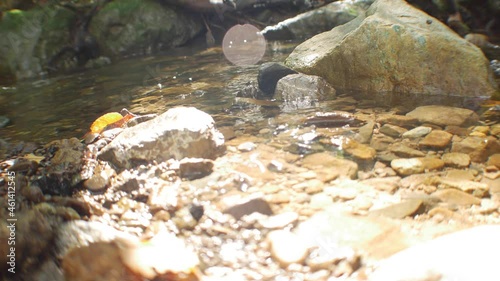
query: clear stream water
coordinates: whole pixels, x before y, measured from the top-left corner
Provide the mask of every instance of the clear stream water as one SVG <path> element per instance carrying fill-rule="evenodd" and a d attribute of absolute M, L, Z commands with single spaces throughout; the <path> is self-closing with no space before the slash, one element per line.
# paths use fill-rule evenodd
<path fill-rule="evenodd" d="M 221 48 L 204 49 L 180 48 L 152 56 L 123 59 L 105 67 L 83 71 L 67 75 L 32 81 L 23 81 L 12 87 L 0 87 L 0 114 L 12 119 L 10 125 L 0 129 L 0 137 L 9 141 L 32 141 L 44 143 L 52 140 L 73 137 L 81 137 L 87 132 L 91 123 L 102 114 L 127 108 L 134 113 L 161 113 L 172 107 L 182 105 L 196 107 L 213 115 L 218 122 L 226 118 L 221 115 L 235 114 L 230 110 L 234 103 L 236 93 L 247 85 L 249 81 L 256 80 L 258 66 L 247 66 L 243 67 L 232 65 L 224 56 Z M 265 56 L 260 62 L 273 61 L 283 61 L 296 45 L 295 43 L 283 43 L 276 42 L 268 44 Z M 255 118 L 261 118 L 257 112 Z"/>

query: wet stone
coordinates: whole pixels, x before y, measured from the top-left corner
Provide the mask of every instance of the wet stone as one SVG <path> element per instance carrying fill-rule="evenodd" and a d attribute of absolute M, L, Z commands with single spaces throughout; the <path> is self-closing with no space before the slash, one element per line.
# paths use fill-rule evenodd
<path fill-rule="evenodd" d="M 378 130 L 381 131 L 379 132 L 394 138 L 398 138 L 408 130 L 406 129 L 398 126 L 387 124 L 385 124 Z"/>
<path fill-rule="evenodd" d="M 447 147 L 451 142 L 452 137 L 453 135 L 447 132 L 439 130 L 433 130 L 420 141 L 419 144 L 420 147 L 428 147 L 438 149 L 442 149 Z"/>
<path fill-rule="evenodd" d="M 420 126 L 403 133 L 402 136 L 404 138 L 411 138 L 409 139 L 419 138 L 425 136 L 431 132 L 432 130 L 432 128 L 430 127 Z"/>
<path fill-rule="evenodd" d="M 8 117 L 4 116 L 1 116 L 0 114 L 0 128 L 4 128 L 5 127 L 10 123 L 10 119 Z"/>
<path fill-rule="evenodd" d="M 373 121 L 368 121 L 367 123 L 359 128 L 358 133 L 354 138 L 357 141 L 363 144 L 369 143 L 371 139 L 373 132 L 373 131 L 375 124 Z"/>
<path fill-rule="evenodd" d="M 475 123 L 479 120 L 479 116 L 473 111 L 468 109 L 454 107 L 434 105 L 430 105 L 426 106 L 421 106 L 406 114 L 406 116 L 416 118 L 421 123 L 427 123 L 434 124 L 440 126 L 449 126 L 447 125 L 464 126 L 471 125 Z M 446 116 L 446 118 L 442 117 Z"/>
<path fill-rule="evenodd" d="M 393 143 L 394 141 L 394 139 L 388 136 L 386 136 L 382 134 L 377 134 L 373 135 L 371 140 L 370 142 L 370 146 L 376 150 L 379 151 L 384 151 L 388 149 L 389 145 Z"/>
<path fill-rule="evenodd" d="M 360 160 L 372 160 L 375 158 L 376 154 L 376 150 L 373 148 L 364 144 L 362 144 L 356 141 L 348 139 L 347 139 L 343 142 L 342 147 L 345 151 L 347 153 L 353 157 L 354 158 Z"/>
<path fill-rule="evenodd" d="M 240 144 L 239 144 L 237 148 L 239 151 L 244 152 L 249 152 L 255 149 L 258 146 L 255 143 L 251 142 L 244 142 Z"/>
<path fill-rule="evenodd" d="M 277 83 L 282 78 L 288 75 L 297 73 L 297 72 L 289 68 L 283 64 L 274 62 L 267 63 L 263 63 L 259 68 L 258 79 L 259 88 L 266 96 L 271 97 L 274 95 Z"/>
<path fill-rule="evenodd" d="M 447 153 L 443 154 L 442 159 L 445 163 L 446 166 L 454 167 L 459 168 L 464 168 L 469 166 L 471 162 L 471 160 L 468 154 L 457 152 L 450 152 L 452 153 Z"/>

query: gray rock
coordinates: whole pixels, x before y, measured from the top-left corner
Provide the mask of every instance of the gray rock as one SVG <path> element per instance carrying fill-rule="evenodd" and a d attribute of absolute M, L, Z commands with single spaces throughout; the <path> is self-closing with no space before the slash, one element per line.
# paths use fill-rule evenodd
<path fill-rule="evenodd" d="M 112 56 L 134 52 L 150 52 L 158 49 L 175 47 L 185 43 L 204 29 L 201 19 L 200 18 L 181 10 L 175 10 L 158 2 L 149 0 L 145 1 L 137 0 L 120 0 L 110 2 L 103 7 L 92 19 L 89 26 L 89 33 L 94 36 L 101 50 L 103 55 Z"/>
<path fill-rule="evenodd" d="M 418 119 L 420 123 L 428 123 L 440 126 L 447 126 L 451 125 L 458 126 L 467 126 L 472 125 L 478 121 L 479 117 L 474 111 L 467 109 L 454 107 L 434 105 L 427 106 L 421 106 L 406 114 L 406 116 L 413 117 Z M 446 118 L 442 117 L 446 116 Z"/>
<path fill-rule="evenodd" d="M 431 127 L 419 126 L 402 134 L 402 137 L 405 138 L 411 138 L 409 139 L 419 138 L 424 136 L 428 134 L 432 131 L 432 129 Z"/>
<path fill-rule="evenodd" d="M 405 94 L 428 94 L 446 96 L 454 95 L 460 97 L 486 98 L 495 92 L 495 86 L 489 63 L 479 48 L 469 43 L 439 21 L 401 0 L 377 0 L 370 7 L 366 13 L 349 22 L 330 31 L 318 35 L 297 46 L 284 63 L 293 69 L 306 74 L 322 76 L 339 92 L 354 92 L 362 94 L 384 93 Z M 415 68 L 415 62 L 427 66 Z"/>
<path fill-rule="evenodd" d="M 269 40 L 280 40 L 303 39 L 309 38 L 319 33 L 330 30 L 335 27 L 346 23 L 352 20 L 361 13 L 364 12 L 373 1 L 371 0 L 359 0 L 357 1 L 338 1 L 308 12 L 300 14 L 294 17 L 281 22 L 273 26 L 269 26 L 262 30 L 262 34 Z"/>
<path fill-rule="evenodd" d="M 250 199 L 244 199 L 225 209 L 224 212 L 225 213 L 232 215 L 235 219 L 239 219 L 245 215 L 249 215 L 255 212 L 260 213 L 266 215 L 274 215 L 268 202 L 262 198 L 252 198 Z"/>
<path fill-rule="evenodd" d="M 442 236 L 428 242 L 414 246 L 398 253 L 381 262 L 377 270 L 370 276 L 369 280 L 374 281 L 401 280 L 399 281 L 418 281 L 441 280 L 470 281 L 474 280 L 493 281 L 498 279 L 497 271 L 498 265 L 496 260 L 486 253 L 495 253 L 500 251 L 500 243 L 498 239 L 500 232 L 500 226 L 496 225 L 487 225 L 485 226 L 480 226 Z"/>
<path fill-rule="evenodd" d="M 2 128 L 6 126 L 10 123 L 10 119 L 8 117 L 4 116 L 0 116 L 0 128 Z"/>
<path fill-rule="evenodd" d="M 297 72 L 293 70 L 281 63 L 273 62 L 269 62 L 267 63 L 263 63 L 259 68 L 259 72 L 257 77 L 259 88 L 266 96 L 272 97 L 275 92 L 276 86 L 279 80 L 284 77 L 291 74 L 296 74 Z"/>
<path fill-rule="evenodd" d="M 275 94 L 276 100 L 283 101 L 281 107 L 284 112 L 297 110 L 298 109 L 308 108 L 317 106 L 319 101 L 329 100 L 335 98 L 335 89 L 328 84 L 322 77 L 302 74 L 291 74 L 279 80 L 276 87 Z"/>
<path fill-rule="evenodd" d="M 154 160 L 160 162 L 172 159 L 180 160 L 186 157 L 199 158 L 214 159 L 222 154 L 225 149 L 223 135 L 214 128 L 214 121 L 211 116 L 193 107 L 178 107 L 173 108 L 153 119 L 140 124 L 131 128 L 127 128 L 102 150 L 99 155 L 100 159 L 111 162 L 119 168 L 129 168 L 147 162 Z"/>
<path fill-rule="evenodd" d="M 0 76 L 12 76 L 20 79 L 34 77 L 41 75 L 47 67 L 51 59 L 59 53 L 62 49 L 73 45 L 71 35 L 68 27 L 73 24 L 76 19 L 76 14 L 68 9 L 63 8 L 60 6 L 44 5 L 27 11 L 13 10 L 4 12 L 0 26 L 0 38 L 3 38 L 0 43 Z"/>

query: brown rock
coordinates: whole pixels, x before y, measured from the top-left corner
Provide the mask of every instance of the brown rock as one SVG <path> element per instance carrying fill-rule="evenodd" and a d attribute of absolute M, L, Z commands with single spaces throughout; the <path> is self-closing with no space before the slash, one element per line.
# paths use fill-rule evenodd
<path fill-rule="evenodd" d="M 481 200 L 469 194 L 459 190 L 453 189 L 443 189 L 435 192 L 431 195 L 435 196 L 440 199 L 444 202 L 451 204 L 470 206 L 471 205 L 479 205 L 481 204 Z"/>
<path fill-rule="evenodd" d="M 442 160 L 444 161 L 446 166 L 454 167 L 459 168 L 464 168 L 469 166 L 471 161 L 471 160 L 468 154 L 456 152 L 452 152 L 450 153 L 446 153 L 442 156 Z"/>
<path fill-rule="evenodd" d="M 212 160 L 200 158 L 183 158 L 179 163 L 179 174 L 181 178 L 186 178 L 190 180 L 198 179 L 206 176 L 212 173 L 213 168 L 214 164 Z"/>
<path fill-rule="evenodd" d="M 394 142 L 394 139 L 388 136 L 381 134 L 374 134 L 372 137 L 370 144 L 371 147 L 378 151 L 382 151 L 386 150 L 389 146 L 391 144 Z"/>
<path fill-rule="evenodd" d="M 500 153 L 497 153 L 492 155 L 488 158 L 487 165 L 490 166 L 490 165 L 495 166 L 500 169 Z"/>
<path fill-rule="evenodd" d="M 427 147 L 439 149 L 443 149 L 447 147 L 451 142 L 453 135 L 444 131 L 438 130 L 433 130 L 427 135 L 419 142 L 419 146 L 423 147 Z"/>
<path fill-rule="evenodd" d="M 427 106 L 422 106 L 418 107 L 414 110 L 406 114 L 406 116 L 417 118 L 421 123 L 427 123 L 434 124 L 440 126 L 449 126 L 447 125 L 464 126 L 471 125 L 475 123 L 479 120 L 479 116 L 473 111 L 468 109 L 452 107 L 444 106 L 432 105 Z"/>
<path fill-rule="evenodd" d="M 422 200 L 414 199 L 412 200 L 407 200 L 400 203 L 394 204 L 384 208 L 370 211 L 369 213 L 372 215 L 390 217 L 388 218 L 400 219 L 404 218 L 408 216 L 412 216 L 423 213 L 425 210 Z"/>
<path fill-rule="evenodd" d="M 308 168 L 313 169 L 317 167 L 321 167 L 330 169 L 333 173 L 335 172 L 342 176 L 348 177 L 352 179 L 356 179 L 358 169 L 358 165 L 352 161 L 338 158 L 327 152 L 320 152 L 322 153 L 317 153 L 306 156 L 302 161 L 302 166 Z"/>
<path fill-rule="evenodd" d="M 376 154 L 376 150 L 373 148 L 350 139 L 346 139 L 343 143 L 342 146 L 346 153 L 347 153 L 356 159 L 361 160 L 370 160 L 374 159 Z"/>
<path fill-rule="evenodd" d="M 403 144 L 398 142 L 393 144 L 389 146 L 389 151 L 400 157 L 409 158 L 420 157 L 424 157 L 425 153 L 421 151 L 411 148 Z"/>
<path fill-rule="evenodd" d="M 418 125 L 418 119 L 411 117 L 403 115 L 383 114 L 381 114 L 377 116 L 376 120 L 378 123 L 385 124 L 390 124 L 402 127 L 409 128 L 413 127 L 417 125 Z"/>

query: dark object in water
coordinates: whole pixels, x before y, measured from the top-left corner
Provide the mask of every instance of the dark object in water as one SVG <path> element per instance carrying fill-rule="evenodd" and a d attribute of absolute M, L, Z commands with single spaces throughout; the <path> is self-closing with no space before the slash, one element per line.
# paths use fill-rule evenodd
<path fill-rule="evenodd" d="M 314 125 L 318 127 L 342 127 L 348 125 L 352 126 L 355 125 L 359 125 L 361 122 L 355 118 L 353 114 L 343 111 L 334 111 L 332 112 L 317 112 L 314 116 L 306 118 L 304 125 L 307 126 Z"/>

